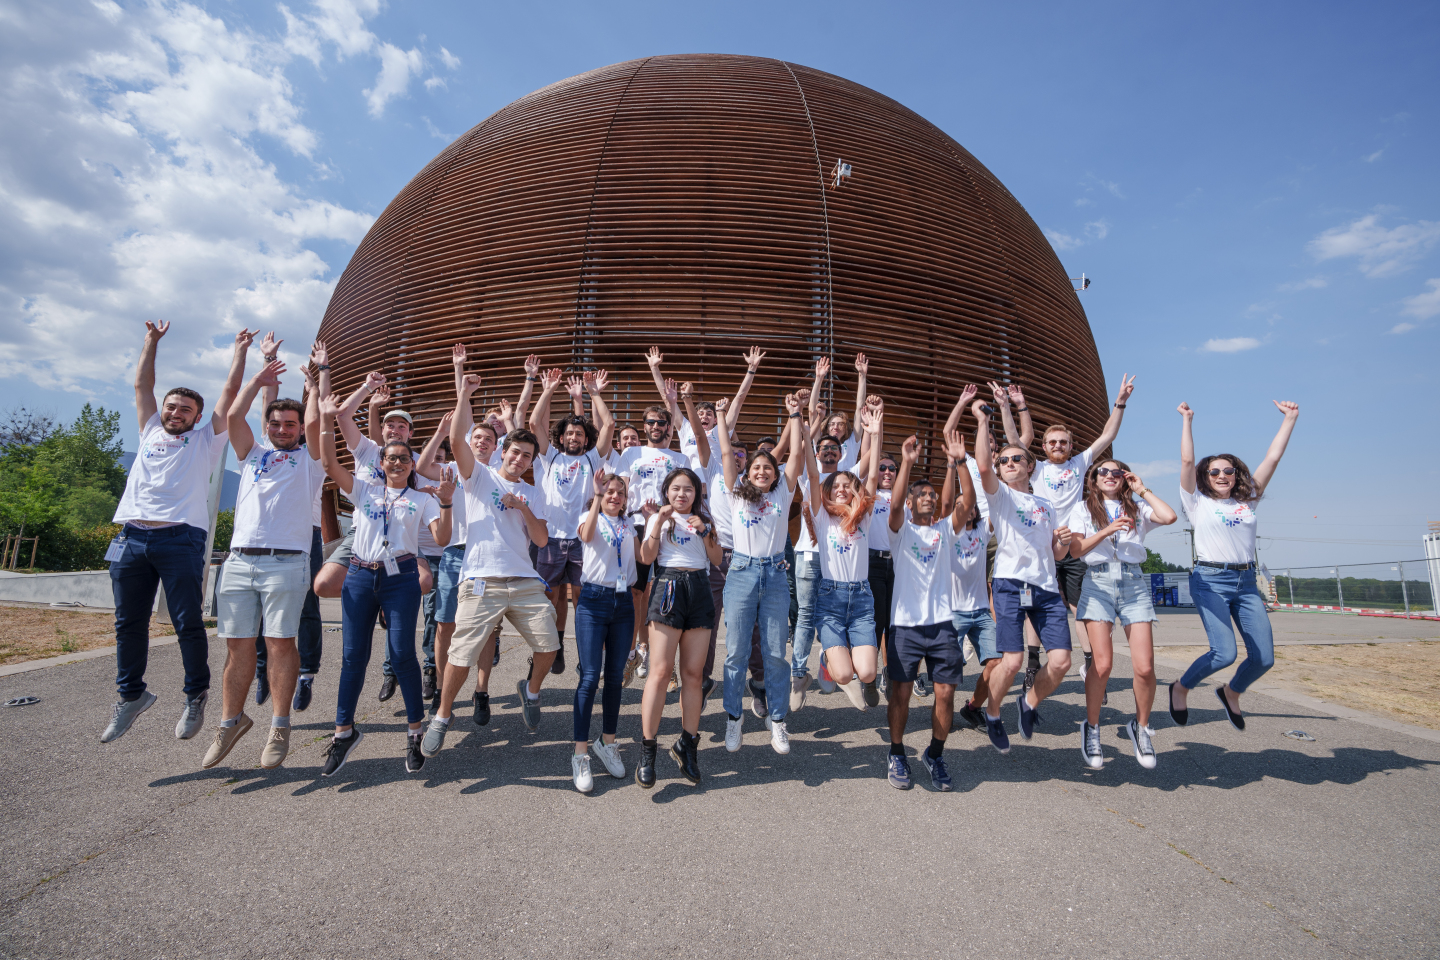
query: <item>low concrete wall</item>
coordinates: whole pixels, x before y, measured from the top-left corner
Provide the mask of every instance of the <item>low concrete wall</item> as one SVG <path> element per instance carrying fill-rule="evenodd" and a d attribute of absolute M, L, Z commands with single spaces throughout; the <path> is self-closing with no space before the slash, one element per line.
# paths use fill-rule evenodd
<path fill-rule="evenodd" d="M 109 571 L 85 571 L 81 572 L 36 574 L 0 578 L 0 600 L 8 600 L 41 603 L 77 603 L 86 607 L 115 608 Z"/>

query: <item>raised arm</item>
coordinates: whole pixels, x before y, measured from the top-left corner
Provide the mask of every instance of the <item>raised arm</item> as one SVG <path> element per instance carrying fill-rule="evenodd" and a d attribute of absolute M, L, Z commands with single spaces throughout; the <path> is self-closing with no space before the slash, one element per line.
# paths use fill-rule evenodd
<path fill-rule="evenodd" d="M 1182 417 L 1180 485 L 1185 494 L 1193 494 L 1196 489 L 1195 464 L 1195 454 L 1193 436 L 1193 420 L 1194 412 L 1185 401 L 1176 408 Z"/>
<path fill-rule="evenodd" d="M 721 459 L 722 473 L 726 491 L 734 491 L 738 480 L 738 471 L 733 452 L 733 446 L 730 436 L 730 431 L 723 428 L 717 431 L 717 438 Z"/>
<path fill-rule="evenodd" d="M 809 430 L 809 441 L 813 444 L 823 428 L 823 423 L 826 411 L 820 399 L 823 383 L 831 368 L 831 360 L 825 356 L 821 356 L 815 361 L 814 376 L 809 396 L 808 410 Z"/>
<path fill-rule="evenodd" d="M 368 428 L 367 432 L 370 440 L 378 445 L 383 445 L 383 426 L 382 407 L 390 400 L 391 394 L 388 385 L 383 384 L 372 393 L 369 399 L 368 410 Z"/>
<path fill-rule="evenodd" d="M 534 387 L 540 378 L 541 361 L 537 355 L 532 354 L 527 356 L 524 366 L 526 376 L 516 406 L 510 419 L 506 424 L 507 431 L 521 428 L 526 422 L 526 411 L 532 396 Z"/>
<path fill-rule="evenodd" d="M 1178 517 L 1174 509 L 1147 487 L 1142 479 L 1136 474 L 1127 472 L 1126 479 L 1132 493 L 1142 498 L 1152 508 L 1152 521 L 1157 525 L 1170 525 L 1176 522 Z"/>
<path fill-rule="evenodd" d="M 693 384 L 687 381 L 680 385 L 679 392 L 684 404 L 686 415 L 692 425 L 698 425 L 693 396 Z M 694 430 L 697 447 L 697 457 L 703 469 L 709 465 L 711 452 L 706 431 L 702 429 Z M 726 431 L 728 426 L 722 419 L 718 424 L 717 435 Z"/>
<path fill-rule="evenodd" d="M 435 461 L 441 442 L 449 436 L 451 422 L 454 416 L 454 411 L 447 411 L 441 418 L 435 432 L 421 451 L 415 467 L 416 473 L 427 479 L 438 482 L 444 482 L 444 473 Z"/>
<path fill-rule="evenodd" d="M 1015 408 L 1015 412 L 1019 414 L 1019 438 L 1015 441 L 1028 450 L 1034 439 L 1034 431 L 1032 418 L 1028 408 L 1028 404 L 1019 385 L 1011 384 L 1008 388 L 1008 395 Z"/>
<path fill-rule="evenodd" d="M 593 543 L 595 535 L 605 490 L 608 483 L 608 477 L 601 471 L 595 471 L 592 476 L 593 497 L 589 508 L 582 519 L 577 532 L 578 538 L 585 543 Z"/>
<path fill-rule="evenodd" d="M 983 402 L 975 401 L 971 408 L 977 422 L 977 430 L 974 448 L 974 455 L 983 491 L 987 494 L 995 494 L 999 488 L 999 482 L 994 470 L 993 453 L 990 448 L 989 433 L 989 415 L 987 406 Z"/>
<path fill-rule="evenodd" d="M 229 409 L 240 389 L 244 376 L 246 354 L 256 332 L 243 329 L 236 334 L 230 368 L 212 416 L 212 428 L 217 435 L 227 428 Z"/>
<path fill-rule="evenodd" d="M 468 441 L 468 436 L 472 426 L 471 397 L 481 384 L 480 375 L 469 374 L 463 375 L 457 397 L 457 404 L 453 412 L 450 424 L 450 436 L 453 461 L 461 477 L 467 480 L 471 477 L 475 467 L 475 458 Z"/>
<path fill-rule="evenodd" d="M 852 433 L 857 440 L 862 436 L 861 416 L 866 406 L 866 396 L 868 369 L 868 358 L 862 353 L 857 353 L 854 363 L 857 374 L 857 381 L 854 416 L 852 420 Z"/>
<path fill-rule="evenodd" d="M 667 396 L 666 381 L 660 370 L 660 365 L 663 361 L 663 355 L 656 346 L 652 346 L 645 355 L 645 359 L 648 365 L 658 392 L 670 415 L 672 424 L 678 430 L 681 413 L 679 406 L 674 396 Z"/>
<path fill-rule="evenodd" d="M 572 415 L 584 418 L 584 383 L 582 377 L 572 375 L 566 379 L 566 387 L 571 401 Z"/>
<path fill-rule="evenodd" d="M 970 404 L 978 392 L 978 387 L 973 384 L 967 384 L 964 388 L 942 429 L 942 435 L 952 430 L 957 429 L 963 412 Z"/>
<path fill-rule="evenodd" d="M 918 461 L 919 451 L 918 438 L 912 434 L 902 443 L 901 459 L 894 487 L 891 509 L 889 513 L 889 527 L 892 532 L 898 531 L 904 522 L 906 512 L 904 503 L 907 498 L 912 467 Z M 900 498 L 898 503 L 894 501 L 894 497 Z"/>
<path fill-rule="evenodd" d="M 614 418 L 603 398 L 603 391 L 608 381 L 608 373 L 604 368 L 582 374 L 582 378 L 585 389 L 589 393 L 598 436 L 595 448 L 596 455 L 602 460 L 606 459 L 611 452 L 613 440 Z"/>
<path fill-rule="evenodd" d="M 170 323 L 158 321 L 153 323 L 146 321 L 146 332 L 138 362 L 134 387 L 139 429 L 143 433 L 151 417 L 155 415 L 158 409 L 157 400 L 155 396 L 155 361 L 158 342 L 168 331 Z"/>
<path fill-rule="evenodd" d="M 813 446 L 802 439 L 804 429 L 801 419 L 801 401 L 797 394 L 785 395 L 784 401 L 788 415 L 786 426 L 775 450 L 777 455 L 786 447 L 786 479 L 788 488 L 795 489 L 804 466 L 804 451 L 808 451 L 813 459 Z"/>
<path fill-rule="evenodd" d="M 863 432 L 864 439 L 862 447 L 868 444 L 868 457 L 863 458 L 864 470 L 863 476 L 868 494 L 873 498 L 876 494 L 878 487 L 878 468 L 883 440 L 883 402 L 878 406 L 871 406 L 867 403 L 866 408 L 862 410 L 859 424 Z"/>
<path fill-rule="evenodd" d="M 945 438 L 948 457 L 953 458 L 956 467 L 953 472 L 957 475 L 961 492 L 952 512 L 952 529 L 958 533 L 970 518 L 974 510 L 976 501 L 976 493 L 970 473 L 966 463 L 966 454 L 963 442 L 963 434 L 957 429 L 947 434 Z"/>
<path fill-rule="evenodd" d="M 823 484 L 815 450 L 815 445 L 811 443 L 801 443 L 798 447 L 804 451 L 803 458 L 797 455 L 787 462 L 787 479 L 789 474 L 790 466 L 797 461 L 803 461 L 808 485 L 808 494 L 805 498 L 812 506 L 812 511 L 817 511 L 822 508 L 823 500 Z M 791 421 L 792 425 L 798 423 L 798 418 Z M 786 429 L 798 429 L 792 426 Z"/>
<path fill-rule="evenodd" d="M 1001 385 L 992 381 L 986 385 L 991 389 L 994 400 L 994 408 L 1000 411 L 1006 443 L 1019 443 L 1019 437 L 1010 408 L 1010 400 L 1005 388 Z"/>
<path fill-rule="evenodd" d="M 227 412 L 226 428 L 229 432 L 229 439 L 239 461 L 243 463 L 254 446 L 254 435 L 246 419 L 256 397 L 263 389 L 273 388 L 278 391 L 279 375 L 285 372 L 285 366 L 279 359 L 266 364 L 245 386 L 232 402 Z"/>
<path fill-rule="evenodd" d="M 342 493 L 349 495 L 353 490 L 355 476 L 341 465 L 338 459 L 335 440 L 334 421 L 337 415 L 341 413 L 342 407 L 338 393 L 320 399 L 319 408 L 322 420 L 320 435 L 320 457 L 322 465 L 329 477 L 335 481 Z"/>
<path fill-rule="evenodd" d="M 1122 384 L 1117 394 L 1117 398 L 1107 421 L 1100 435 L 1088 450 L 1092 460 L 1113 443 L 1117 436 L 1123 419 L 1126 403 L 1134 390 L 1134 377 L 1122 376 Z"/>
<path fill-rule="evenodd" d="M 1284 417 L 1280 428 L 1270 445 L 1264 458 L 1253 474 L 1257 496 L 1262 495 L 1272 477 L 1284 453 L 1298 417 L 1298 404 L 1290 401 L 1273 401 Z"/>
<path fill-rule="evenodd" d="M 765 355 L 757 346 L 752 346 L 751 350 L 742 356 L 747 366 L 747 371 L 740 385 L 728 406 L 723 412 L 722 418 L 729 430 L 733 431 L 738 423 L 740 410 L 753 384 L 754 378 L 759 366 Z"/>
<path fill-rule="evenodd" d="M 316 370 L 316 379 L 312 381 L 308 368 L 302 368 L 307 390 L 305 431 L 306 435 L 306 443 L 310 450 L 313 459 L 319 460 L 319 435 L 321 428 L 321 417 L 319 411 L 319 397 L 329 396 L 331 392 L 330 367 L 328 360 L 328 349 L 323 341 L 317 339 L 312 346 L 310 360 Z"/>
<path fill-rule="evenodd" d="M 284 341 L 275 339 L 274 331 L 270 331 L 261 341 L 260 346 L 262 357 L 262 363 L 267 364 L 278 359 L 278 351 L 280 346 Z M 262 400 L 262 419 L 267 408 L 278 398 L 279 382 L 278 380 L 273 384 L 268 384 L 263 387 L 261 392 Z"/>
<path fill-rule="evenodd" d="M 544 456 L 549 450 L 550 407 L 553 396 L 561 381 L 563 373 L 559 368 L 552 368 L 544 373 L 541 382 L 541 394 L 529 419 L 529 429 L 538 437 L 537 456 Z"/>
<path fill-rule="evenodd" d="M 347 444 L 353 451 L 359 444 L 363 435 L 355 421 L 355 415 L 361 405 L 370 394 L 384 386 L 385 380 L 384 375 L 377 371 L 373 371 L 368 374 L 366 379 L 346 401 L 337 414 L 337 427 Z"/>

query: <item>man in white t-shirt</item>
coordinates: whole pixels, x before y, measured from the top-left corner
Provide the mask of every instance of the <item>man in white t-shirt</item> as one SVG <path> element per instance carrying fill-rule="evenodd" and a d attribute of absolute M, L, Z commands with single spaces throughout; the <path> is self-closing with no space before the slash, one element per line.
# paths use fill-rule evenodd
<path fill-rule="evenodd" d="M 309 583 L 309 558 L 314 495 L 326 476 L 319 460 L 318 390 L 310 391 L 307 405 L 286 398 L 267 403 L 263 422 L 268 445 L 258 444 L 245 417 L 262 387 L 277 386 L 286 366 L 278 359 L 266 364 L 247 384 L 228 410 L 229 437 L 241 467 L 230 552 L 221 572 L 217 595 L 217 634 L 228 643 L 222 692 L 222 720 L 201 765 L 207 769 L 217 765 L 254 725 L 243 709 L 255 671 L 254 637 L 263 634 L 267 650 L 267 672 L 273 691 L 271 728 L 260 757 L 263 769 L 277 768 L 289 752 L 290 714 L 300 666 L 296 637 Z"/>
<path fill-rule="evenodd" d="M 613 420 L 601 394 L 609 376 L 603 370 L 568 379 L 567 388 L 573 408 L 570 415 L 550 424 L 551 400 L 561 380 L 562 371 L 557 368 L 546 372 L 541 380 L 541 394 L 530 417 L 530 429 L 540 444 L 533 471 L 544 497 L 548 531 L 547 544 L 535 552 L 536 569 L 547 588 L 555 609 L 560 648 L 550 670 L 557 675 L 565 672 L 564 639 L 571 593 L 578 604 L 582 581 L 583 548 L 577 531 L 586 505 L 593 494 L 595 474 L 602 472 L 609 451 Z M 595 414 L 594 422 L 583 415 L 584 394 L 588 389 Z"/>
<path fill-rule="evenodd" d="M 422 753 L 428 757 L 439 753 L 451 721 L 454 698 L 467 681 L 471 666 L 477 667 L 488 713 L 488 681 L 492 663 L 494 628 L 504 617 L 532 649 L 532 667 L 528 679 L 521 679 L 516 685 L 526 728 L 534 733 L 540 722 L 540 688 L 559 648 L 552 606 L 529 554 L 531 542 L 542 549 L 548 540 L 543 493 L 521 479 L 531 466 L 540 442 L 529 429 L 512 430 L 504 439 L 502 467 L 497 470 L 477 462 L 465 439 L 471 430 L 471 397 L 482 379 L 474 374 L 464 376 L 451 426 L 451 447 L 462 483 L 467 527 L 465 554 L 457 599 L 456 626 L 448 652 L 439 705 L 422 741 Z"/>
<path fill-rule="evenodd" d="M 210 478 L 224 453 L 226 414 L 243 378 L 244 360 L 255 333 L 244 329 L 237 333 L 230 370 L 214 413 L 202 423 L 204 400 L 198 392 L 184 387 L 171 389 L 157 406 L 155 394 L 155 351 L 170 324 L 146 322 L 147 331 L 137 367 L 135 393 L 140 433 L 138 450 L 113 521 L 124 526 L 107 551 L 115 603 L 118 702 L 100 740 L 108 743 L 120 737 L 158 698 L 147 690 L 144 677 L 148 660 L 150 616 L 159 585 L 163 582 L 184 665 L 186 704 L 175 732 L 178 739 L 191 739 L 202 727 L 210 680 L 207 639 L 202 608 L 206 542 L 211 519 L 208 504 Z"/>

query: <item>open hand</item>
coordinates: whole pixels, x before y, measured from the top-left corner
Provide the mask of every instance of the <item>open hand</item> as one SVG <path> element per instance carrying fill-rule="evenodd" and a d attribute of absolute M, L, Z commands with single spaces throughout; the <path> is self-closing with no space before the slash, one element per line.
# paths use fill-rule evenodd
<path fill-rule="evenodd" d="M 902 444 L 902 457 L 904 462 L 912 466 L 918 461 L 919 455 L 919 446 L 918 439 L 915 435 L 911 435 Z"/>
<path fill-rule="evenodd" d="M 752 373 L 756 371 L 765 354 L 761 352 L 758 346 L 752 346 L 750 351 L 742 356 L 747 366 L 747 370 Z"/>
<path fill-rule="evenodd" d="M 946 453 L 949 458 L 957 462 L 963 461 L 966 457 L 966 451 L 963 436 L 958 429 L 946 430 L 944 436 Z"/>
<path fill-rule="evenodd" d="M 153 323 L 149 321 L 145 321 L 146 331 L 146 342 L 156 342 L 166 334 L 170 327 L 170 323 L 157 320 Z"/>
<path fill-rule="evenodd" d="M 456 366 L 462 366 L 466 360 L 467 356 L 466 346 L 462 343 L 455 343 L 452 348 L 452 364 Z"/>
<path fill-rule="evenodd" d="M 328 364 L 328 349 L 326 345 L 323 341 L 317 339 L 314 343 L 310 355 L 310 362 L 316 365 L 317 368 Z"/>
<path fill-rule="evenodd" d="M 541 365 L 541 359 L 536 354 L 529 354 L 524 362 L 524 369 L 527 377 L 534 377 L 538 376 Z"/>
<path fill-rule="evenodd" d="M 868 376 L 868 359 L 864 353 L 857 353 L 854 363 L 856 371 L 862 376 Z"/>
<path fill-rule="evenodd" d="M 284 341 L 282 340 L 277 341 L 273 330 L 266 334 L 261 343 L 261 347 L 262 357 L 268 358 L 277 356 L 279 347 Z"/>

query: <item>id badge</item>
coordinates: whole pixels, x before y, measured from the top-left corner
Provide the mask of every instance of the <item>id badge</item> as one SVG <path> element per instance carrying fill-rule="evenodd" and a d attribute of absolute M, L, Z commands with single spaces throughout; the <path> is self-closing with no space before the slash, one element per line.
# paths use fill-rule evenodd
<path fill-rule="evenodd" d="M 486 581 L 478 577 L 471 580 L 472 588 L 472 596 L 477 597 L 483 597 L 485 593 Z"/>
<path fill-rule="evenodd" d="M 1033 597 L 1031 585 L 1027 583 L 1023 583 L 1020 595 L 1020 606 L 1023 608 L 1030 608 L 1033 604 Z"/>
<path fill-rule="evenodd" d="M 1119 579 L 1123 576 L 1123 562 L 1116 560 L 1108 562 L 1108 571 L 1111 577 Z"/>
<path fill-rule="evenodd" d="M 615 582 L 615 589 L 617 593 L 625 593 L 627 586 L 624 574 L 622 572 L 617 578 Z"/>
<path fill-rule="evenodd" d="M 104 556 L 104 560 L 111 563 L 119 561 L 123 555 L 125 547 L 125 539 L 117 537 L 111 541 Z"/>
<path fill-rule="evenodd" d="M 383 560 L 385 572 L 390 576 L 396 576 L 400 573 L 397 561 L 394 558 L 388 557 Z"/>

